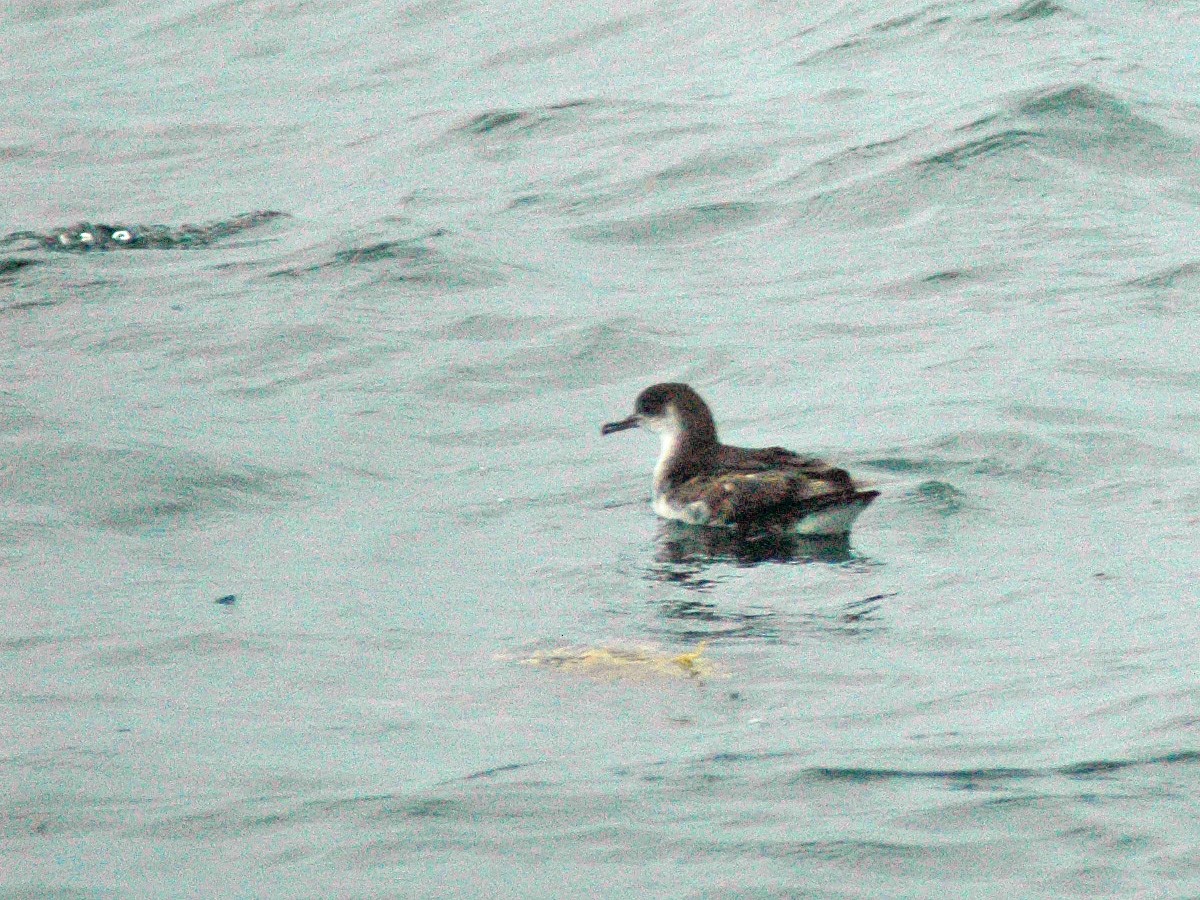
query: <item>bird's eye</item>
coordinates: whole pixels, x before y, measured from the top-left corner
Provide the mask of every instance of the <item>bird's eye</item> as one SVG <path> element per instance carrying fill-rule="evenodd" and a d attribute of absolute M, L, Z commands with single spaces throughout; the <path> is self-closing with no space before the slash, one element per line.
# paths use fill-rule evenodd
<path fill-rule="evenodd" d="M 78 236 L 79 241 L 82 243 L 94 243 L 94 236 L 92 233 L 84 231 L 86 232 L 81 232 Z"/>
<path fill-rule="evenodd" d="M 131 241 L 133 237 L 131 232 L 125 229 L 120 229 L 113 232 L 111 236 L 113 240 L 123 243 L 127 243 Z"/>

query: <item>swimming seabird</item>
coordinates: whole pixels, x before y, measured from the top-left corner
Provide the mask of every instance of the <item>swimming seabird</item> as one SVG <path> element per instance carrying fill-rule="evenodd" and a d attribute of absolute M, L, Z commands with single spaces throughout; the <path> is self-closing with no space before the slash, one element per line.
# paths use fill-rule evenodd
<path fill-rule="evenodd" d="M 600 431 L 604 435 L 643 425 L 661 436 L 661 452 L 654 470 L 654 510 L 662 517 L 699 525 L 732 527 L 742 531 L 792 531 L 807 535 L 845 535 L 858 515 L 880 492 L 860 489 L 846 472 L 814 457 L 805 457 L 780 447 L 749 449 L 720 444 L 713 416 L 705 401 L 688 385 L 681 383 L 660 383 L 643 390 L 636 400 L 634 414 L 622 420 L 605 424 Z"/>

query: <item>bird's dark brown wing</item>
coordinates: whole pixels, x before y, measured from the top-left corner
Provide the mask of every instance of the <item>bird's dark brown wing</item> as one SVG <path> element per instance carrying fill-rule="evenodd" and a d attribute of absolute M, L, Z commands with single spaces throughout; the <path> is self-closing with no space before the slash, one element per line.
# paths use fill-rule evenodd
<path fill-rule="evenodd" d="M 846 472 L 813 459 L 811 465 L 780 468 L 762 471 L 728 470 L 696 477 L 678 486 L 672 493 L 683 503 L 703 501 L 711 512 L 711 525 L 730 525 L 794 521 L 807 514 L 832 505 L 853 502 L 859 495 Z"/>
<path fill-rule="evenodd" d="M 716 460 L 717 466 L 722 472 L 735 473 L 773 472 L 792 474 L 805 478 L 810 478 L 828 485 L 828 490 L 855 491 L 855 486 L 850 476 L 845 470 L 837 468 L 816 457 L 804 456 L 780 447 L 771 447 L 759 449 L 749 449 L 722 445 Z"/>

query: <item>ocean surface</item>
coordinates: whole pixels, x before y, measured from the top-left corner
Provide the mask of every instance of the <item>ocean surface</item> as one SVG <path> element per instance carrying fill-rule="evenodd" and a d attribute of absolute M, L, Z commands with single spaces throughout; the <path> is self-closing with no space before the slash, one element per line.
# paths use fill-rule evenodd
<path fill-rule="evenodd" d="M 1192 3 L 1058 0 L 565 4 L 239 0 L 19 0 L 0 7 L 0 568 L 0 895 L 7 897 L 1196 897 L 1200 895 L 1200 16 Z M 845 544 L 747 544 L 657 520 L 648 502 L 657 442 L 639 430 L 601 438 L 599 424 L 626 416 L 644 386 L 686 380 L 712 403 L 724 440 L 820 453 L 882 491 Z"/>

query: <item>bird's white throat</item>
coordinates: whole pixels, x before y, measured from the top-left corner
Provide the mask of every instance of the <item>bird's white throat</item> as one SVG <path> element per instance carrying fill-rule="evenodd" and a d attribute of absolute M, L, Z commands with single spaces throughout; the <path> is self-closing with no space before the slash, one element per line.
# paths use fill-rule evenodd
<path fill-rule="evenodd" d="M 656 494 L 662 493 L 666 488 L 666 473 L 671 460 L 677 454 L 682 437 L 683 431 L 679 418 L 672 407 L 668 415 L 648 422 L 647 426 L 652 430 L 658 433 L 660 438 L 660 454 L 653 473 L 653 483 Z"/>

